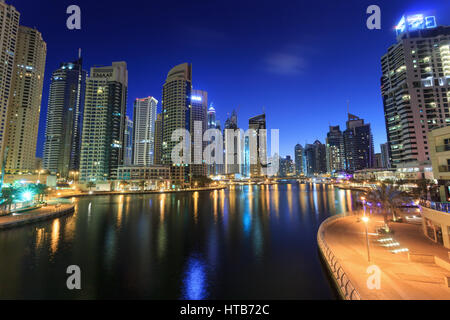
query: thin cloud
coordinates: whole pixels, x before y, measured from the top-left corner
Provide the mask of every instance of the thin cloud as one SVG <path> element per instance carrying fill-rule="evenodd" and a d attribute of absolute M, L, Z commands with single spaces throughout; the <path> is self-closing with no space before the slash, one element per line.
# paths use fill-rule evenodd
<path fill-rule="evenodd" d="M 306 62 L 303 57 L 296 54 L 284 52 L 269 54 L 264 60 L 266 72 L 267 71 L 274 74 L 283 75 L 295 75 L 303 73 L 306 67 Z"/>

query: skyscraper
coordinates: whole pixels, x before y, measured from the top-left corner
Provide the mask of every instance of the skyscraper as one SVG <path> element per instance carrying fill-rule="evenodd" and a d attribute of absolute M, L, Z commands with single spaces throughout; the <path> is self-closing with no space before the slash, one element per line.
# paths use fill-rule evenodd
<path fill-rule="evenodd" d="M 380 145 L 381 155 L 381 159 L 382 167 L 385 168 L 391 168 L 390 161 L 389 148 L 389 144 L 387 143 L 385 143 Z"/>
<path fill-rule="evenodd" d="M 327 168 L 326 167 L 326 146 L 317 140 L 312 144 L 305 144 L 304 154 L 305 160 L 304 159 L 305 167 L 305 172 L 307 176 L 313 176 L 318 174 L 322 174 L 326 173 Z"/>
<path fill-rule="evenodd" d="M 188 182 L 190 171 L 188 164 L 174 163 L 172 159 L 172 149 L 180 142 L 176 141 L 172 141 L 172 135 L 175 130 L 179 129 L 183 129 L 190 132 L 190 114 L 192 83 L 192 65 L 188 63 L 183 63 L 172 68 L 167 75 L 166 80 L 163 86 L 162 99 L 162 112 L 163 116 L 162 123 L 162 164 L 171 165 L 176 165 L 178 170 L 173 169 L 173 174 L 177 175 L 174 180 Z M 188 150 L 190 147 L 185 140 L 184 150 Z M 185 156 L 183 153 L 178 156 Z"/>
<path fill-rule="evenodd" d="M 344 142 L 343 135 L 341 131 L 339 126 L 330 126 L 327 134 L 326 143 L 326 150 L 327 172 L 330 173 L 335 173 L 344 170 Z"/>
<path fill-rule="evenodd" d="M 155 128 L 155 124 L 157 112 L 157 105 L 158 101 L 153 97 L 149 97 L 141 99 L 136 99 L 134 103 L 133 124 L 134 124 L 133 143 L 134 144 L 133 151 L 133 165 L 149 166 L 154 164 Z"/>
<path fill-rule="evenodd" d="M 347 129 L 343 132 L 345 161 L 345 168 L 348 172 L 352 172 L 363 169 L 373 167 L 374 157 L 373 137 L 371 131 L 370 124 L 365 124 L 363 119 L 349 113 L 348 116 L 348 120 L 346 124 Z"/>
<path fill-rule="evenodd" d="M 391 163 L 392 167 L 409 167 L 429 164 L 430 158 L 427 134 L 430 130 L 449 125 L 450 121 L 449 103 L 450 97 L 450 26 L 444 26 L 437 27 L 433 16 L 428 17 L 421 14 L 402 17 L 396 28 L 397 34 L 397 42 L 388 48 L 387 53 L 381 57 L 382 76 L 381 81 L 381 90 L 383 101 L 386 127 Z"/>
<path fill-rule="evenodd" d="M 254 131 L 256 134 L 256 152 L 252 152 L 250 145 L 250 173 L 251 177 L 258 177 L 263 175 L 263 167 L 267 167 L 267 133 L 265 132 L 266 128 L 266 117 L 264 113 L 260 115 L 256 116 L 249 119 L 249 129 Z M 251 138 L 250 141 L 251 144 Z"/>
<path fill-rule="evenodd" d="M 8 109 L 8 122 L 6 142 L 9 149 L 7 157 L 6 170 L 10 172 L 34 171 L 35 163 L 35 158 L 40 112 L 47 48 L 40 32 L 31 28 L 20 26 L 18 32 L 11 92 Z"/>
<path fill-rule="evenodd" d="M 124 151 L 124 145 L 125 123 L 128 77 L 127 66 L 125 62 L 113 62 L 111 66 L 99 67 L 93 67 L 87 80 L 86 88 L 82 138 L 80 169 L 80 181 L 92 181 L 114 179 L 114 174 L 119 165 L 123 165 Z"/>
<path fill-rule="evenodd" d="M 206 176 L 207 172 L 206 164 L 203 160 L 203 152 L 206 146 L 206 142 L 203 142 L 203 135 L 208 125 L 207 111 L 208 107 L 208 96 L 206 91 L 200 90 L 192 90 L 191 101 L 190 127 L 191 137 L 191 158 L 192 156 L 191 165 L 191 175 L 194 177 Z"/>
<path fill-rule="evenodd" d="M 207 114 L 208 120 L 208 129 L 216 129 L 216 113 L 215 108 L 211 105 L 208 110 Z"/>
<path fill-rule="evenodd" d="M 216 120 L 216 113 L 215 109 L 211 104 L 207 112 L 208 122 L 208 129 L 217 129 Z M 210 175 L 216 175 L 217 173 L 217 169 L 216 171 L 217 165 L 218 164 L 211 164 L 207 165 L 207 174 Z M 215 155 L 213 150 L 213 152 L 212 157 L 216 156 Z"/>
<path fill-rule="evenodd" d="M 154 137 L 155 141 L 154 152 L 154 163 L 155 165 L 159 165 L 161 164 L 162 150 L 161 151 L 162 143 L 162 113 L 158 113 L 156 118 L 155 125 L 155 133 Z"/>
<path fill-rule="evenodd" d="M 82 123 L 84 106 L 86 78 L 87 74 L 82 68 L 82 59 L 80 58 L 73 62 L 63 63 L 52 74 L 47 111 L 46 128 L 44 147 L 43 167 L 48 170 L 53 174 L 59 173 L 61 177 L 68 177 L 70 171 L 77 171 L 79 168 L 81 141 Z"/>
<path fill-rule="evenodd" d="M 301 175 L 304 173 L 303 168 L 303 156 L 304 150 L 301 144 L 297 144 L 294 149 L 295 167 L 296 175 Z"/>
<path fill-rule="evenodd" d="M 6 145 L 6 134 L 9 100 L 11 91 L 14 65 L 14 59 L 16 55 L 17 45 L 17 36 L 19 33 L 19 25 L 20 13 L 12 6 L 7 4 L 3 1 L 0 1 L 0 80 L 0 159 L 3 159 L 4 149 Z M 2 166 L 3 161 L 0 161 L 0 167 Z"/>
<path fill-rule="evenodd" d="M 224 133 L 225 170 L 225 174 L 239 174 L 241 169 L 242 161 L 241 157 L 242 137 L 238 129 L 238 123 L 237 114 L 235 110 L 233 110 L 231 115 L 230 115 L 225 122 Z M 227 140 L 227 131 L 229 136 Z"/>
<path fill-rule="evenodd" d="M 124 159 L 123 164 L 126 166 L 132 165 L 133 155 L 133 137 L 134 127 L 133 122 L 127 115 L 125 120 L 126 126 L 125 125 L 124 144 L 124 148 L 125 150 L 124 155 Z"/>

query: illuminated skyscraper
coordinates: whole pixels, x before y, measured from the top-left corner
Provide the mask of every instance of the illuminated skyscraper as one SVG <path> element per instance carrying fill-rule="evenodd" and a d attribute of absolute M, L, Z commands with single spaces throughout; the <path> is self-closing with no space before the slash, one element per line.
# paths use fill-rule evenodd
<path fill-rule="evenodd" d="M 303 156 L 304 150 L 301 144 L 297 144 L 294 149 L 295 168 L 296 174 L 297 175 L 301 175 L 304 173 L 303 168 Z"/>
<path fill-rule="evenodd" d="M 326 149 L 327 171 L 329 173 L 335 173 L 344 170 L 344 141 L 342 132 L 338 126 L 330 126 L 327 134 L 326 143 Z"/>
<path fill-rule="evenodd" d="M 162 164 L 172 164 L 171 154 L 173 148 L 179 143 L 172 140 L 172 134 L 175 129 L 185 129 L 190 131 L 190 114 L 192 83 L 192 65 L 188 63 L 184 63 L 176 66 L 170 70 L 163 86 L 162 101 L 162 112 L 163 116 L 162 129 Z"/>
<path fill-rule="evenodd" d="M 14 60 L 16 55 L 17 45 L 17 37 L 19 33 L 19 25 L 20 13 L 16 10 L 14 6 L 6 4 L 4 1 L 0 1 L 0 80 L 0 159 L 3 159 L 4 149 L 6 145 L 6 134 L 8 110 L 9 100 L 12 86 L 13 70 L 15 65 Z M 1 160 L 0 162 L 0 168 L 2 165 Z"/>
<path fill-rule="evenodd" d="M 127 115 L 125 120 L 126 126 L 125 125 L 124 144 L 124 150 L 125 148 L 124 156 L 124 160 L 123 162 L 125 166 L 128 166 L 132 164 L 133 156 L 133 122 Z"/>
<path fill-rule="evenodd" d="M 126 105 L 127 97 L 128 74 L 126 62 L 113 62 L 111 66 L 99 67 L 95 67 L 91 68 L 90 75 L 87 79 L 85 99 L 85 107 L 83 124 L 80 169 L 80 181 L 99 181 L 111 179 L 115 179 L 118 166 L 123 165 L 124 159 L 124 148 Z"/>
<path fill-rule="evenodd" d="M 52 73 L 47 111 L 46 128 L 44 148 L 43 167 L 48 170 L 53 174 L 60 174 L 61 177 L 68 177 L 70 171 L 77 171 L 79 168 L 83 111 L 86 80 L 87 73 L 82 68 L 82 59 L 80 58 L 74 62 L 62 63 L 59 68 Z"/>
<path fill-rule="evenodd" d="M 392 167 L 418 167 L 430 164 L 430 153 L 427 136 L 428 131 L 450 124 L 449 102 L 450 98 L 450 26 L 436 27 L 436 19 L 420 14 L 402 17 L 396 28 L 397 34 L 397 42 L 388 48 L 387 53 L 381 57 L 381 67 L 382 71 L 381 86 L 390 159 Z"/>
<path fill-rule="evenodd" d="M 134 124 L 133 145 L 134 143 L 133 152 L 133 165 L 149 166 L 154 164 L 154 147 L 155 143 L 154 139 L 155 129 L 155 124 L 157 112 L 157 105 L 158 101 L 153 97 L 149 97 L 141 99 L 136 99 L 134 103 L 133 124 Z"/>
<path fill-rule="evenodd" d="M 344 146 L 345 168 L 348 172 L 353 172 L 359 170 L 373 167 L 374 157 L 373 137 L 371 131 L 370 124 L 365 124 L 363 119 L 351 114 L 348 114 L 348 120 L 346 124 L 347 129 L 343 132 Z"/>
<path fill-rule="evenodd" d="M 252 129 L 257 134 L 256 141 L 256 152 L 252 152 L 250 145 L 250 173 L 251 177 L 256 177 L 264 175 L 263 167 L 267 167 L 267 133 L 265 132 L 266 128 L 266 117 L 264 113 L 260 115 L 256 116 L 249 119 L 249 129 Z M 250 142 L 251 144 L 251 137 Z"/>
<path fill-rule="evenodd" d="M 242 143 L 241 139 L 243 138 L 240 134 L 238 128 L 238 123 L 237 114 L 235 110 L 233 110 L 231 115 L 227 119 L 225 122 L 224 133 L 224 151 L 225 155 L 224 159 L 225 165 L 225 173 L 230 175 L 239 174 L 241 170 L 242 161 L 241 160 L 241 151 Z M 229 136 L 227 137 L 227 131 Z"/>
<path fill-rule="evenodd" d="M 155 138 L 154 155 L 154 164 L 157 165 L 161 164 L 162 150 L 161 151 L 162 143 L 162 113 L 158 113 L 156 118 L 155 125 L 155 135 L 154 140 Z"/>
<path fill-rule="evenodd" d="M 40 32 L 31 28 L 19 26 L 17 42 L 14 64 L 11 92 L 8 109 L 8 122 L 6 142 L 9 149 L 7 158 L 6 169 L 9 172 L 13 172 L 34 171 L 37 139 L 43 86 L 47 47 Z"/>
<path fill-rule="evenodd" d="M 208 100 L 207 92 L 202 90 L 192 90 L 191 99 L 190 129 L 191 135 L 191 154 L 192 160 L 190 168 L 192 177 L 206 176 L 207 172 L 206 164 L 203 160 L 203 152 L 206 146 L 206 142 L 203 142 L 203 135 L 207 128 L 208 124 L 207 112 Z"/>

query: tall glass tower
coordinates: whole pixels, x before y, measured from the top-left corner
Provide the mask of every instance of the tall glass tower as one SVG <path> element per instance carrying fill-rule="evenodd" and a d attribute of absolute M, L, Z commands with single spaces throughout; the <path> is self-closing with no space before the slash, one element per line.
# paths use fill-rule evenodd
<path fill-rule="evenodd" d="M 59 173 L 61 177 L 68 177 L 70 171 L 75 171 L 79 170 L 82 125 L 87 71 L 82 69 L 82 59 L 80 58 L 74 62 L 62 63 L 59 68 L 52 73 L 49 96 L 44 147 L 43 168 L 48 170 L 53 174 Z"/>

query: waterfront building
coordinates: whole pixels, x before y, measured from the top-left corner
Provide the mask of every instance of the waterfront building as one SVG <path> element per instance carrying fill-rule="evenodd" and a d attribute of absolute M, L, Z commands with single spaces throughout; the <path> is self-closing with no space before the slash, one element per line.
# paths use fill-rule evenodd
<path fill-rule="evenodd" d="M 123 165 L 124 157 L 124 140 L 128 77 L 127 66 L 125 62 L 113 62 L 111 66 L 97 67 L 91 68 L 90 74 L 87 79 L 85 99 L 85 107 L 83 123 L 80 169 L 80 181 L 100 181 L 115 179 L 114 173 L 119 165 Z"/>
<path fill-rule="evenodd" d="M 0 80 L 0 158 L 3 158 L 6 145 L 6 135 L 8 110 L 11 94 L 11 90 L 13 83 L 13 71 L 16 70 L 14 60 L 17 53 L 17 39 L 19 32 L 19 26 L 20 14 L 14 6 L 6 4 L 4 1 L 0 1 Z M 1 167 L 4 164 L 0 164 Z"/>
<path fill-rule="evenodd" d="M 390 159 L 389 147 L 389 143 L 385 143 L 380 145 L 381 154 L 381 158 L 382 168 L 391 168 Z"/>
<path fill-rule="evenodd" d="M 284 158 L 280 158 L 279 163 L 279 169 L 278 176 L 283 177 L 294 176 L 295 174 L 295 165 L 290 155 L 288 155 Z"/>
<path fill-rule="evenodd" d="M 126 126 L 125 125 L 124 144 L 124 162 L 123 160 L 124 165 L 132 165 L 133 161 L 133 137 L 134 127 L 133 122 L 127 115 L 125 120 Z"/>
<path fill-rule="evenodd" d="M 434 178 L 431 166 L 421 167 L 397 168 L 393 168 L 389 169 L 383 168 L 371 168 L 359 170 L 353 173 L 353 179 L 361 181 L 381 181 L 379 182 L 388 181 L 396 181 L 403 180 L 409 181 L 413 183 L 417 181 L 422 179 L 431 180 Z"/>
<path fill-rule="evenodd" d="M 346 129 L 343 133 L 345 167 L 346 171 L 351 172 L 373 167 L 374 156 L 373 137 L 371 131 L 370 124 L 365 124 L 363 119 L 349 113 L 348 114 L 348 120 L 346 123 Z"/>
<path fill-rule="evenodd" d="M 427 166 L 430 161 L 430 152 L 427 133 L 431 130 L 449 125 L 450 121 L 449 105 L 450 93 L 450 26 L 437 26 L 434 17 L 421 14 L 403 16 L 396 27 L 397 35 L 397 42 L 388 48 L 387 52 L 381 58 L 382 75 L 381 80 L 381 92 L 383 101 L 386 127 L 391 163 L 392 167 L 418 167 Z"/>
<path fill-rule="evenodd" d="M 450 202 L 450 126 L 440 128 L 429 131 L 428 136 L 430 155 L 434 178 L 438 181 L 441 201 L 444 202 Z"/>
<path fill-rule="evenodd" d="M 6 171 L 12 173 L 33 171 L 34 167 L 39 123 L 41 101 L 42 95 L 47 47 L 41 33 L 37 30 L 29 27 L 19 26 L 18 31 L 17 42 L 14 62 L 12 83 L 8 111 L 6 144 L 8 148 L 6 167 Z"/>
<path fill-rule="evenodd" d="M 134 103 L 133 124 L 134 124 L 133 133 L 133 165 L 148 166 L 154 164 L 155 131 L 155 126 L 157 114 L 157 105 L 158 101 L 153 97 L 149 97 L 141 99 L 136 99 Z"/>
<path fill-rule="evenodd" d="M 166 80 L 163 86 L 162 99 L 162 134 L 161 163 L 167 165 L 176 165 L 179 171 L 178 176 L 184 176 L 184 181 L 188 183 L 190 171 L 188 164 L 182 163 L 173 163 L 172 158 L 172 149 L 180 142 L 172 141 L 172 133 L 177 129 L 184 129 L 190 132 L 191 128 L 190 114 L 192 85 L 192 65 L 188 63 L 183 63 L 172 68 L 167 75 Z M 186 145 L 184 149 L 189 151 L 190 145 Z M 187 138 L 184 143 L 188 143 Z"/>
<path fill-rule="evenodd" d="M 301 144 L 297 144 L 294 149 L 295 167 L 296 175 L 298 175 L 299 176 L 304 174 L 303 167 L 303 158 L 304 150 Z"/>
<path fill-rule="evenodd" d="M 59 174 L 60 177 L 67 178 L 70 171 L 78 171 L 80 159 L 82 124 L 85 94 L 85 89 L 87 73 L 82 67 L 82 60 L 80 56 L 78 60 L 66 63 L 61 63 L 58 69 L 53 71 L 50 85 L 48 102 L 44 148 L 43 167 L 54 175 Z"/>
<path fill-rule="evenodd" d="M 342 132 L 339 126 L 330 126 L 327 134 L 326 143 L 326 151 L 327 173 L 333 174 L 344 170 L 344 140 Z"/>
<path fill-rule="evenodd" d="M 259 177 L 265 174 L 264 173 L 263 168 L 267 168 L 267 141 L 266 122 L 266 118 L 265 114 L 261 114 L 256 116 L 249 119 L 249 130 L 254 130 L 254 133 L 256 133 L 256 152 L 252 152 L 250 149 L 250 177 Z"/>
<path fill-rule="evenodd" d="M 203 152 L 207 144 L 203 140 L 203 135 L 208 126 L 208 96 L 206 91 L 200 90 L 192 90 L 191 99 L 190 129 L 191 137 L 191 163 L 190 167 L 191 173 L 191 177 L 203 177 L 207 175 L 207 167 L 203 157 Z"/>

